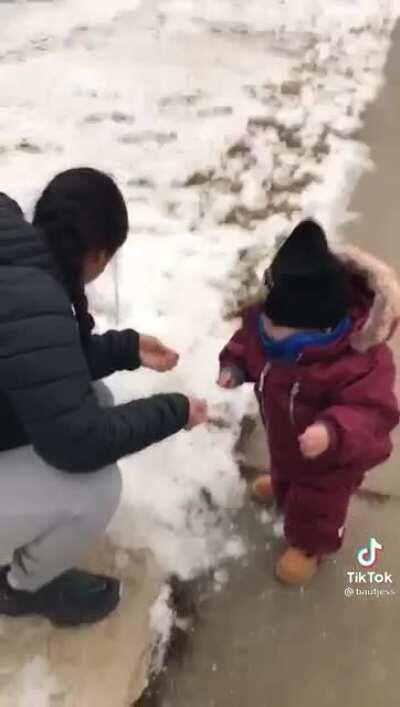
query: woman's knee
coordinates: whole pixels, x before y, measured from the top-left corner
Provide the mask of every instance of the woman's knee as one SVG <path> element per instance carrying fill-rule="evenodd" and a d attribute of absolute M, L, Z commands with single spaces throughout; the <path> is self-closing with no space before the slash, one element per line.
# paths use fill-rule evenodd
<path fill-rule="evenodd" d="M 91 475 L 88 490 L 86 507 L 83 512 L 86 517 L 91 516 L 101 525 L 107 524 L 115 514 L 120 502 L 122 490 L 122 478 L 120 469 L 117 465 L 113 465 Z"/>
<path fill-rule="evenodd" d="M 117 465 L 113 465 L 105 470 L 104 488 L 101 491 L 103 500 L 111 515 L 114 515 L 120 503 L 122 491 L 122 477 L 120 469 Z"/>

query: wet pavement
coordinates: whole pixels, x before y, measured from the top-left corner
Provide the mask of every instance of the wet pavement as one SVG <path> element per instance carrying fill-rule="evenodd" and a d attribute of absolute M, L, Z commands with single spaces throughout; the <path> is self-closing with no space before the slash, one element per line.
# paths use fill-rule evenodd
<path fill-rule="evenodd" d="M 301 590 L 282 587 L 274 578 L 274 563 L 284 544 L 273 536 L 272 525 L 260 522 L 260 511 L 249 504 L 238 522 L 251 548 L 244 561 L 227 566 L 228 581 L 221 591 L 216 591 L 215 581 L 199 582 L 194 590 L 198 616 L 183 657 L 171 663 L 158 698 L 149 704 L 165 707 L 238 707 L 249 704 L 255 707 L 328 707 L 339 704 L 345 707 L 361 704 L 371 707 L 382 704 L 391 707 L 398 706 L 400 560 L 397 550 L 400 500 L 368 496 L 354 499 L 351 511 L 351 521 L 344 549 L 338 558 L 325 562 L 311 588 Z M 355 555 L 358 549 L 366 545 L 371 535 L 384 542 L 384 550 L 380 556 L 379 571 L 391 574 L 392 582 L 373 586 L 387 592 L 383 597 L 356 595 L 365 591 L 370 585 L 351 582 L 347 572 L 358 571 Z"/>
<path fill-rule="evenodd" d="M 19 619 L 0 619 L 0 707 L 118 707 L 127 705 L 141 694 L 146 684 L 150 659 L 149 630 L 149 611 L 159 592 L 162 579 L 153 559 L 148 553 L 134 554 L 123 551 L 116 551 L 104 541 L 93 555 L 89 565 L 94 571 L 120 575 L 123 581 L 124 591 L 120 607 L 109 619 L 96 625 L 77 629 L 54 629 L 50 623 L 39 618 Z M 118 660 L 114 659 L 116 652 L 118 646 Z"/>

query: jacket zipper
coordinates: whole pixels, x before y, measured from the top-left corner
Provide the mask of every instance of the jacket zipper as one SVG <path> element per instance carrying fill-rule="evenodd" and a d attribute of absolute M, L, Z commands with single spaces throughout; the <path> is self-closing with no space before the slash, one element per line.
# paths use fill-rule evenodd
<path fill-rule="evenodd" d="M 266 416 L 264 398 L 264 391 L 265 381 L 270 369 L 271 365 L 269 362 L 267 362 L 260 376 L 258 386 L 258 391 L 260 398 L 260 402 L 262 417 L 265 424 L 266 424 Z"/>
<path fill-rule="evenodd" d="M 296 427 L 295 409 L 295 405 L 296 399 L 300 391 L 300 382 L 295 382 L 291 388 L 289 404 L 289 413 L 291 422 L 293 427 Z"/>

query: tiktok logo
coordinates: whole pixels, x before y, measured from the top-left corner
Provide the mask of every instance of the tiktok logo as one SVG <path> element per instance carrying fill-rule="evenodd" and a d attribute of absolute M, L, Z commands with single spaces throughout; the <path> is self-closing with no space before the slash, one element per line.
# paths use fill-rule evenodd
<path fill-rule="evenodd" d="M 372 537 L 371 536 L 368 546 L 360 549 L 357 553 L 357 560 L 359 564 L 363 567 L 373 567 L 377 563 L 378 559 L 378 552 L 383 550 L 383 546 L 378 542 L 376 538 Z"/>

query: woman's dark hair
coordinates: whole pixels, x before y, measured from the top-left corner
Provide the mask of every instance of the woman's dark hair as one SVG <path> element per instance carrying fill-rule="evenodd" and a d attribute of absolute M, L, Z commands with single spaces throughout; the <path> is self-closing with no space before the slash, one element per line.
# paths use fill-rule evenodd
<path fill-rule="evenodd" d="M 33 224 L 42 230 L 47 240 L 74 307 L 82 337 L 88 336 L 93 329 L 94 321 L 88 311 L 88 302 L 84 292 L 83 269 L 84 259 L 88 254 L 103 250 L 112 258 L 126 240 L 129 226 L 127 208 L 121 192 L 111 177 L 97 170 L 90 168 L 75 168 L 58 174 L 48 185 L 37 202 L 34 213 Z"/>

